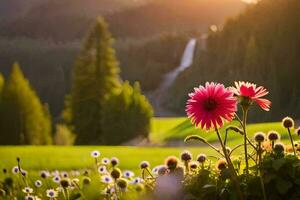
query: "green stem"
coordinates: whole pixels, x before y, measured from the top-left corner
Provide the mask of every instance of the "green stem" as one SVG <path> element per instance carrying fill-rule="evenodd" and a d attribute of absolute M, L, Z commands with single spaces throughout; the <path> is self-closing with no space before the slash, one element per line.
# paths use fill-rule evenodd
<path fill-rule="evenodd" d="M 243 128 L 243 132 L 244 130 L 244 125 L 242 121 L 236 113 L 235 116 L 238 121 Z M 253 149 L 257 148 L 255 146 L 247 136 L 246 137 L 248 142 L 253 148 Z"/>
<path fill-rule="evenodd" d="M 246 176 L 248 179 L 249 173 L 249 167 L 248 158 L 247 143 L 247 138 L 246 125 L 247 121 L 246 123 L 248 113 L 248 109 L 243 107 L 243 124 L 244 140 L 244 146 L 245 160 L 245 164 Z"/>
<path fill-rule="evenodd" d="M 155 178 L 154 177 L 148 168 L 146 168 L 146 170 L 151 177 L 151 178 Z"/>
<path fill-rule="evenodd" d="M 185 161 L 184 164 L 185 164 L 186 172 L 189 173 L 189 165 L 188 161 Z"/>
<path fill-rule="evenodd" d="M 259 142 L 258 147 L 258 152 L 257 150 L 258 157 L 258 161 L 259 175 L 261 186 L 263 194 L 263 199 L 265 200 L 267 199 L 266 196 L 265 188 L 264 183 L 262 177 L 263 172 L 262 172 L 261 168 L 262 152 L 261 144 Z"/>
<path fill-rule="evenodd" d="M 288 130 L 289 135 L 291 143 L 293 150 L 295 156 L 297 156 L 294 144 L 292 136 L 289 128 L 287 128 Z"/>
<path fill-rule="evenodd" d="M 237 190 L 240 197 L 240 200 L 244 199 L 241 191 L 238 179 L 237 174 L 231 161 L 230 156 L 229 158 L 227 150 L 223 142 L 219 132 L 217 128 L 215 128 L 215 130 L 216 132 L 220 143 L 224 154 L 224 156 L 228 164 L 229 170 L 231 171 L 232 175 L 232 177 L 231 178 L 236 187 Z"/>

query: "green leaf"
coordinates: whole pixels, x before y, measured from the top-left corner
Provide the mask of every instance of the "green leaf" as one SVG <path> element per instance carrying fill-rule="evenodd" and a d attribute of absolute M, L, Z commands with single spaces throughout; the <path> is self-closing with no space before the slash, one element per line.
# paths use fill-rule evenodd
<path fill-rule="evenodd" d="M 232 130 L 233 131 L 241 134 L 242 136 L 244 134 L 243 130 L 236 126 L 232 125 L 228 126 L 227 125 L 226 131 Z"/>
<path fill-rule="evenodd" d="M 272 162 L 272 166 L 274 170 L 275 168 L 275 171 L 278 171 L 286 162 L 287 161 L 283 158 L 275 160 Z"/>
<path fill-rule="evenodd" d="M 276 182 L 276 187 L 278 191 L 281 195 L 286 194 L 288 191 L 293 185 L 292 183 L 283 179 L 277 179 Z"/>
<path fill-rule="evenodd" d="M 203 138 L 197 135 L 189 135 L 191 136 L 187 136 L 184 141 L 185 142 L 187 142 L 193 140 L 197 140 L 203 143 L 207 143 L 207 141 Z"/>

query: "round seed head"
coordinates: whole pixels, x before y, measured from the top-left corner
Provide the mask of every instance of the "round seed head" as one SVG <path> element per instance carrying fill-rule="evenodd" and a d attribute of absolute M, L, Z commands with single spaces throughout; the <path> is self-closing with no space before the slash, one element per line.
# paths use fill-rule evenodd
<path fill-rule="evenodd" d="M 185 151 L 183 152 L 182 152 L 181 156 L 181 160 L 185 162 L 188 162 L 192 160 L 192 155 L 189 151 Z"/>
<path fill-rule="evenodd" d="M 171 170 L 173 170 L 177 167 L 178 163 L 178 161 L 177 157 L 173 156 L 169 156 L 166 160 L 165 163 L 167 167 Z"/>
<path fill-rule="evenodd" d="M 128 185 L 128 181 L 125 179 L 123 178 L 121 178 L 117 180 L 117 186 L 121 189 L 126 189 Z"/>
<path fill-rule="evenodd" d="M 225 169 L 227 167 L 227 163 L 225 159 L 221 159 L 219 160 L 218 160 L 216 164 L 216 168 L 219 170 Z"/>
<path fill-rule="evenodd" d="M 38 180 L 36 180 L 34 184 L 35 184 L 36 187 L 41 187 L 42 185 L 42 181 Z"/>
<path fill-rule="evenodd" d="M 189 165 L 190 169 L 195 170 L 198 168 L 198 163 L 194 161 L 190 162 Z"/>
<path fill-rule="evenodd" d="M 112 166 L 114 167 L 118 165 L 119 163 L 119 159 L 115 157 L 111 158 L 111 162 L 110 160 Z"/>
<path fill-rule="evenodd" d="M 89 185 L 91 181 L 92 180 L 88 177 L 84 177 L 83 180 L 83 184 L 85 185 Z"/>
<path fill-rule="evenodd" d="M 66 188 L 70 186 L 70 182 L 69 179 L 62 179 L 60 182 L 61 186 L 64 188 Z"/>
<path fill-rule="evenodd" d="M 199 154 L 197 157 L 197 161 L 200 163 L 204 163 L 205 162 L 207 158 L 205 154 Z"/>
<path fill-rule="evenodd" d="M 143 161 L 140 163 L 140 167 L 141 169 L 145 169 L 149 167 L 150 167 L 150 163 L 147 161 Z"/>
<path fill-rule="evenodd" d="M 115 179 L 116 179 L 120 178 L 122 173 L 120 169 L 118 168 L 114 168 L 111 172 L 111 177 Z"/>
<path fill-rule="evenodd" d="M 282 121 L 283 126 L 286 128 L 290 128 L 294 127 L 294 120 L 290 117 L 285 117 Z"/>
<path fill-rule="evenodd" d="M 276 131 L 269 131 L 268 134 L 268 139 L 271 141 L 275 141 L 279 139 L 280 137 L 278 132 Z"/>
<path fill-rule="evenodd" d="M 299 137 L 300 135 L 300 127 L 298 127 L 295 131 L 295 132 Z"/>
<path fill-rule="evenodd" d="M 285 145 L 282 143 L 276 143 L 274 146 L 274 152 L 277 153 L 283 153 L 285 150 Z"/>
<path fill-rule="evenodd" d="M 265 139 L 265 134 L 262 132 L 257 132 L 256 134 L 255 132 L 254 139 L 257 143 L 262 143 Z"/>

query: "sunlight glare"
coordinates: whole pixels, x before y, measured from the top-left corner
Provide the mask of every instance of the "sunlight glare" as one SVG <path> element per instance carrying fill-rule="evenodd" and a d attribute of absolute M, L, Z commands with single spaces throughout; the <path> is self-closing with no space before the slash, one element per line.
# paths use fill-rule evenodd
<path fill-rule="evenodd" d="M 242 1 L 250 4 L 254 4 L 258 2 L 258 0 L 242 0 Z"/>

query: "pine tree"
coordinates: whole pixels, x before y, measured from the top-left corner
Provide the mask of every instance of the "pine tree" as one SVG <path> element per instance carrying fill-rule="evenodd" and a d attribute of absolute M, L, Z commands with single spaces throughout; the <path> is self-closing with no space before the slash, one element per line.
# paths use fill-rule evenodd
<path fill-rule="evenodd" d="M 102 18 L 98 18 L 96 23 L 88 35 L 81 52 L 77 60 L 73 73 L 73 81 L 71 95 L 71 108 L 72 118 L 71 120 L 74 127 L 74 131 L 77 135 L 76 140 L 76 144 L 95 144 L 101 142 L 101 133 L 102 135 L 101 127 L 103 116 L 103 106 L 105 102 L 115 89 L 119 87 L 119 78 L 118 74 L 119 72 L 118 63 L 115 56 L 115 52 L 112 46 L 112 38 L 106 23 Z"/>
<path fill-rule="evenodd" d="M 104 140 L 106 144 L 111 144 L 116 145 L 128 141 L 137 137 L 142 137 L 147 138 L 150 130 L 150 124 L 153 113 L 152 107 L 144 95 L 142 95 L 139 84 L 136 82 L 133 87 L 126 81 L 122 86 L 119 92 L 111 95 L 104 108 L 103 130 Z"/>
<path fill-rule="evenodd" d="M 0 111 L 0 128 L 1 132 L 0 137 L 0 143 L 5 145 L 9 144 L 11 145 L 24 144 L 28 145 L 29 144 L 38 145 L 51 144 L 51 124 L 50 117 L 49 113 L 45 112 L 45 108 L 44 108 L 35 92 L 31 87 L 28 81 L 24 76 L 18 64 L 14 64 L 11 72 L 10 76 L 6 82 L 3 89 L 2 101 Z"/>

